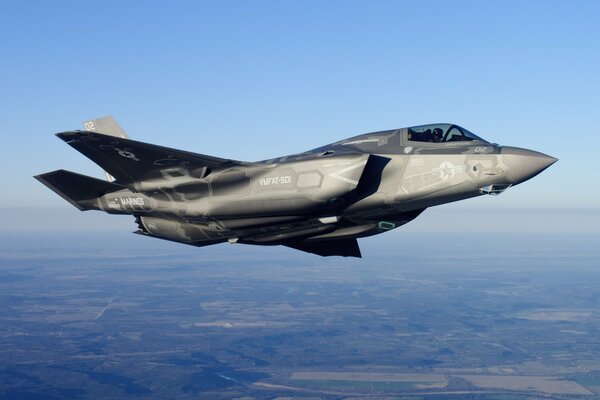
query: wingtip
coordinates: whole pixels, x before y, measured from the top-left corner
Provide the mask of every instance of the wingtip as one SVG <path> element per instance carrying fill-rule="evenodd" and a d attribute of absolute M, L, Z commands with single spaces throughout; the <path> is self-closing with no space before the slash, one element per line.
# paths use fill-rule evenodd
<path fill-rule="evenodd" d="M 57 137 L 64 141 L 69 141 L 81 136 L 87 132 L 85 131 L 78 130 L 74 131 L 68 131 L 60 132 L 55 134 Z"/>

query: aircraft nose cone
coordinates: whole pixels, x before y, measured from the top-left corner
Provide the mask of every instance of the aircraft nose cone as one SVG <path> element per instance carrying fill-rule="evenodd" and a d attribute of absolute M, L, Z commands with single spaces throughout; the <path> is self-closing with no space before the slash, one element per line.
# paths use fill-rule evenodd
<path fill-rule="evenodd" d="M 536 151 L 513 147 L 503 147 L 501 152 L 504 164 L 508 167 L 508 176 L 514 186 L 515 185 L 521 183 L 535 176 L 540 173 L 558 160 L 555 158 Z"/>

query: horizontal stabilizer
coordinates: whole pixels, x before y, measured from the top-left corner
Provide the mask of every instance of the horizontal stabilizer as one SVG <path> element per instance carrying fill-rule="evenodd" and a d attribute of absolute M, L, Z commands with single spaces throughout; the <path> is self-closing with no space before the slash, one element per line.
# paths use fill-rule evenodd
<path fill-rule="evenodd" d="M 202 178 L 208 174 L 210 170 L 227 168 L 235 165 L 239 162 L 150 144 L 93 132 L 79 131 L 57 133 L 58 137 L 93 161 L 116 179 L 119 184 L 130 186 L 137 182 L 148 180 L 158 180 L 189 175 L 198 178 Z"/>
<path fill-rule="evenodd" d="M 322 256 L 338 256 L 362 258 L 359 246 L 356 239 L 339 239 L 337 240 L 331 240 L 308 242 L 298 242 L 286 243 L 285 246 Z"/>
<path fill-rule="evenodd" d="M 82 211 L 93 209 L 97 209 L 96 204 L 96 199 L 107 193 L 123 190 L 122 186 L 110 182 L 83 175 L 64 170 L 55 171 L 35 176 L 36 179 Z"/>

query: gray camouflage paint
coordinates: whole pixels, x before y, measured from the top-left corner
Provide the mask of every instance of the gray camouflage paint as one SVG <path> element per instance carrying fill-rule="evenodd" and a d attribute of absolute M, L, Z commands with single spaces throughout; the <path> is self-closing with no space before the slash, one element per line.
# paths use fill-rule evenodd
<path fill-rule="evenodd" d="M 134 215 L 139 226 L 138 233 L 198 246 L 224 242 L 269 245 L 281 244 L 322 255 L 361 256 L 355 238 L 378 234 L 405 224 L 419 215 L 425 208 L 486 194 L 497 194 L 509 187 L 526 181 L 554 163 L 556 159 L 534 151 L 491 144 L 473 135 L 465 141 L 433 142 L 410 140 L 416 134 L 408 128 L 364 134 L 303 153 L 252 163 L 220 159 L 128 140 L 125 133 L 111 117 L 86 122 L 86 131 L 65 132 L 57 135 L 103 167 L 114 182 L 101 184 L 91 178 L 61 170 L 37 176 L 40 181 L 82 210 L 97 209 L 108 213 Z M 449 131 L 460 127 L 439 124 Z"/>

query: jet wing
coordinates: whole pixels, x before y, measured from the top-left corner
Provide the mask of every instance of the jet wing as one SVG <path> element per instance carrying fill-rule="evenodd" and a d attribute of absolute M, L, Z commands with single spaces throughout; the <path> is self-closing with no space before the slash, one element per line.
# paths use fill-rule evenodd
<path fill-rule="evenodd" d="M 119 184 L 133 187 L 133 183 L 145 180 L 157 180 L 188 176 L 199 178 L 206 176 L 211 170 L 228 168 L 241 162 L 225 159 L 159 146 L 124 138 L 120 138 L 95 132 L 81 131 L 69 131 L 56 134 L 58 137 L 96 163 L 116 179 Z"/>
<path fill-rule="evenodd" d="M 362 258 L 359 246 L 356 239 L 338 239 L 336 240 L 314 241 L 308 242 L 304 241 L 298 242 L 287 243 L 284 245 L 298 250 L 315 254 L 322 256 L 338 256 Z"/>

